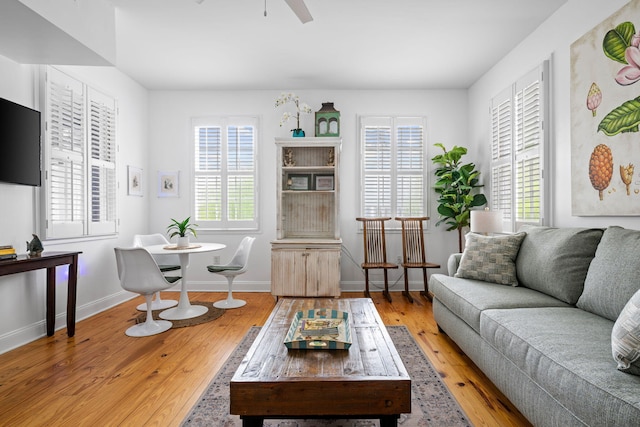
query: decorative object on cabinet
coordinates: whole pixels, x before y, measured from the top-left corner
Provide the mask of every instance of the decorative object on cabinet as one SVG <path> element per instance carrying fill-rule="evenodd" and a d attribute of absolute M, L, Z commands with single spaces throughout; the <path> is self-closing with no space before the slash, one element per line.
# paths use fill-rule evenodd
<path fill-rule="evenodd" d="M 295 160 L 293 156 L 293 151 L 290 149 L 286 149 L 284 154 L 283 157 L 283 166 L 285 166 L 290 167 L 295 166 Z"/>
<path fill-rule="evenodd" d="M 287 181 L 289 189 L 292 190 L 303 190 L 301 191 L 311 190 L 311 174 L 290 174 Z"/>
<path fill-rule="evenodd" d="M 158 197 L 179 197 L 179 171 L 172 171 L 168 172 L 158 171 Z"/>
<path fill-rule="evenodd" d="M 340 265 L 341 243 L 339 225 L 339 173 L 341 142 L 340 138 L 328 138 L 276 138 L 278 171 L 277 178 L 277 231 L 276 240 L 272 241 L 271 282 L 271 292 L 276 298 L 281 296 L 336 297 L 340 295 Z M 286 166 L 284 160 L 289 154 L 295 158 L 295 166 Z M 327 160 L 333 157 L 333 165 L 327 165 Z"/>
<path fill-rule="evenodd" d="M 130 165 L 127 166 L 128 178 L 128 184 L 127 188 L 129 196 L 142 196 L 142 169 Z"/>
<path fill-rule="evenodd" d="M 340 112 L 335 109 L 333 102 L 322 103 L 322 108 L 315 113 L 315 137 L 337 137 L 340 133 Z"/>
<path fill-rule="evenodd" d="M 318 191 L 329 191 L 334 189 L 334 176 L 326 174 L 315 174 L 314 177 L 314 189 Z"/>
<path fill-rule="evenodd" d="M 310 114 L 312 110 L 308 104 L 300 101 L 298 96 L 291 92 L 287 93 L 283 92 L 276 100 L 275 105 L 276 108 L 290 102 L 294 104 L 296 108 L 295 113 L 285 112 L 283 114 L 280 121 L 281 128 L 290 118 L 295 117 L 296 119 L 296 128 L 292 129 L 292 137 L 304 137 L 305 133 L 300 126 L 300 113 Z"/>

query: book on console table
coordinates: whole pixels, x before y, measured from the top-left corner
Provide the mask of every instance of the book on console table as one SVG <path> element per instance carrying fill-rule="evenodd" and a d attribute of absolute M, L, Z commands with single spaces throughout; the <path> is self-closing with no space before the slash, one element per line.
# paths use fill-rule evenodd
<path fill-rule="evenodd" d="M 7 260 L 15 259 L 17 258 L 17 254 L 15 253 L 11 253 L 13 254 L 0 254 L 0 261 Z"/>
<path fill-rule="evenodd" d="M 14 248 L 12 247 L 0 247 L 0 255 L 15 254 L 16 254 L 16 252 Z"/>

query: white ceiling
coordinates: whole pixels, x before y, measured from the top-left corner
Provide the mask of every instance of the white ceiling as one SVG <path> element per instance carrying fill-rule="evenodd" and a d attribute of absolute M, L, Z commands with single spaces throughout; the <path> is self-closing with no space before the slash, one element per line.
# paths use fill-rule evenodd
<path fill-rule="evenodd" d="M 110 0 L 116 6 L 116 66 L 148 89 L 271 89 L 286 90 L 309 89 L 434 89 L 467 88 L 568 0 L 305 0 L 314 21 L 302 24 L 283 0 L 266 0 L 267 16 L 264 16 L 265 0 L 204 0 L 200 5 L 194 0 Z"/>

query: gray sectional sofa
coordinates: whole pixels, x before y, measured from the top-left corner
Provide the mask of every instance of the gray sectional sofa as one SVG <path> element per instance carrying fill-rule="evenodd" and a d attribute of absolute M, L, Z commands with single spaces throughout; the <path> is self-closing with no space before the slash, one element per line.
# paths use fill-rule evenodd
<path fill-rule="evenodd" d="M 453 254 L 449 261 L 449 275 L 433 274 L 430 280 L 430 290 L 433 294 L 433 313 L 440 330 L 448 335 L 535 426 L 640 426 L 640 363 L 637 359 L 640 350 L 636 347 L 623 369 L 612 354 L 612 331 L 621 328 L 621 311 L 635 310 L 635 347 L 638 338 L 637 323 L 640 282 L 640 232 L 613 226 L 605 229 L 526 227 L 514 235 L 490 237 L 468 234 L 465 254 Z"/>

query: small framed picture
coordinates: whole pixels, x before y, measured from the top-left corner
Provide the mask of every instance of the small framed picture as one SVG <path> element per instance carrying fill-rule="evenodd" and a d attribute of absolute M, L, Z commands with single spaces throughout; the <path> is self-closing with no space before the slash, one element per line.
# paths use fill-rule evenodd
<path fill-rule="evenodd" d="M 179 197 L 179 171 L 158 171 L 158 197 Z"/>
<path fill-rule="evenodd" d="M 327 191 L 334 190 L 334 175 L 315 175 L 315 191 Z"/>
<path fill-rule="evenodd" d="M 288 189 L 293 190 L 310 190 L 311 178 L 311 174 L 289 174 L 287 183 L 288 185 Z"/>
<path fill-rule="evenodd" d="M 142 169 L 132 166 L 127 166 L 127 175 L 128 183 L 127 187 L 128 195 L 133 196 L 143 196 L 142 187 Z"/>

